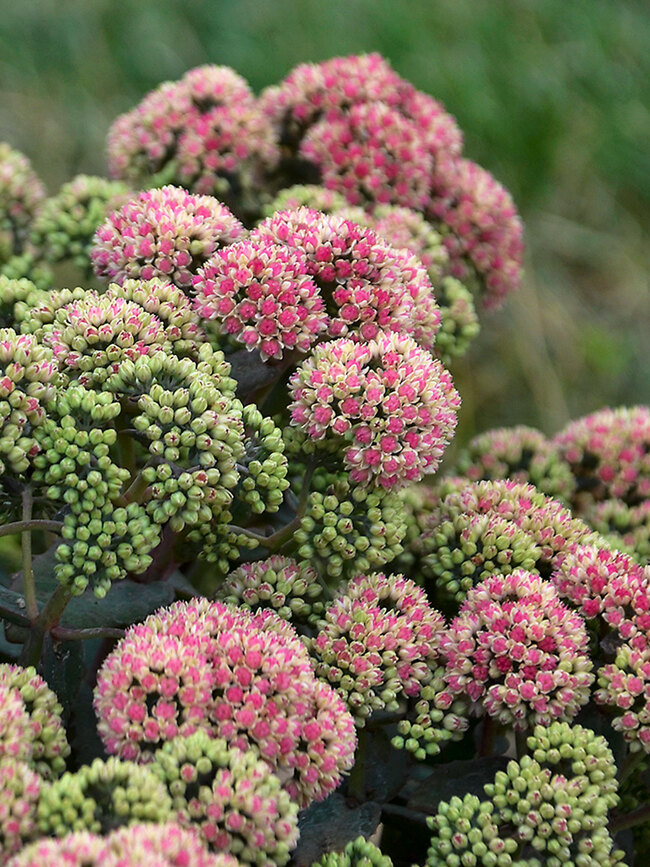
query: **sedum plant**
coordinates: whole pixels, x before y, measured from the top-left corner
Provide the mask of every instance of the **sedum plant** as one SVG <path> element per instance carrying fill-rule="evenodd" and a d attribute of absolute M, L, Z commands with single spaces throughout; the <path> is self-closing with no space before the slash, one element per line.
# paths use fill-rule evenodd
<path fill-rule="evenodd" d="M 447 110 L 372 54 L 300 65 L 258 97 L 233 70 L 207 64 L 161 85 L 113 124 L 108 137 L 109 180 L 78 175 L 49 200 L 25 157 L 0 145 L 0 558 L 12 566 L 0 578 L 0 864 L 200 867 L 423 864 L 474 867 L 643 864 L 648 855 L 647 756 L 650 751 L 650 575 L 648 564 L 648 407 L 603 409 L 548 435 L 524 425 L 481 432 L 444 468 L 462 406 L 452 367 L 474 338 L 485 310 L 501 307 L 521 280 L 522 226 L 509 193 L 486 171 L 464 156 L 461 130 Z M 82 285 L 56 288 L 45 268 L 69 258 L 82 268 Z"/>

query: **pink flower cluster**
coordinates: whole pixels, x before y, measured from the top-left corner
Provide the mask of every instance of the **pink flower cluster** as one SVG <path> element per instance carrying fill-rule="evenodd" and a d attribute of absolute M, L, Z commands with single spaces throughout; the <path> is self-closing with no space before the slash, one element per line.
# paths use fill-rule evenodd
<path fill-rule="evenodd" d="M 167 740 L 201 729 L 239 749 L 255 748 L 278 775 L 290 795 L 303 806 L 328 795 L 340 782 L 342 773 L 351 767 L 356 743 L 353 719 L 333 689 L 317 681 L 304 648 L 290 624 L 268 611 L 258 614 L 205 600 L 175 605 L 148 618 L 143 624 L 132 627 L 107 659 L 99 672 L 95 694 L 95 708 L 99 718 L 98 729 L 108 751 L 124 758 L 150 762 L 154 750 Z"/>
<path fill-rule="evenodd" d="M 523 249 L 523 226 L 511 196 L 484 168 L 466 159 L 448 158 L 437 162 L 433 177 L 432 192 L 425 210 L 428 218 L 442 232 L 450 259 L 449 272 L 474 289 L 482 298 L 485 307 L 493 309 L 501 306 L 507 294 L 517 289 L 521 281 Z"/>
<path fill-rule="evenodd" d="M 626 642 L 619 648 L 614 662 L 601 667 L 598 672 L 598 689 L 593 696 L 596 702 L 610 709 L 613 713 L 612 727 L 616 730 L 622 732 L 632 751 L 642 750 L 650 755 L 650 646 L 646 645 L 643 649 L 637 649 Z"/>
<path fill-rule="evenodd" d="M 357 103 L 345 112 L 328 113 L 308 131 L 300 147 L 300 155 L 317 168 L 321 182 L 326 188 L 342 193 L 352 205 L 394 204 L 421 209 L 427 200 L 430 176 L 433 168 L 433 158 L 417 126 L 398 111 L 381 102 Z"/>
<path fill-rule="evenodd" d="M 572 422 L 554 438 L 554 442 L 570 465 L 578 483 L 577 505 L 605 499 L 619 499 L 632 506 L 650 498 L 650 408 L 642 405 L 629 408 L 603 409 Z"/>
<path fill-rule="evenodd" d="M 329 606 L 317 625 L 318 633 L 310 645 L 310 652 L 315 661 L 316 673 L 324 681 L 335 685 L 346 701 L 359 725 L 364 725 L 366 718 L 379 709 L 397 710 L 400 697 L 417 698 L 423 688 L 432 678 L 432 670 L 438 665 L 439 649 L 444 623 L 443 616 L 430 607 L 423 589 L 401 575 L 375 574 L 356 576 Z"/>
<path fill-rule="evenodd" d="M 121 283 L 130 278 L 146 280 L 158 277 L 190 293 L 195 273 L 220 248 L 244 238 L 245 229 L 226 206 L 210 196 L 192 195 L 180 187 L 166 186 L 159 189 L 146 190 L 111 214 L 97 230 L 90 254 L 92 265 L 98 277 Z"/>
<path fill-rule="evenodd" d="M 560 596 L 570 601 L 585 619 L 600 618 L 634 646 L 642 649 L 649 644 L 650 626 L 650 574 L 627 554 L 592 545 L 574 545 L 562 558 L 551 576 L 551 580 Z"/>
<path fill-rule="evenodd" d="M 263 222 L 253 231 L 251 238 L 266 240 L 293 248 L 306 258 L 308 272 L 320 289 L 328 312 L 328 337 L 334 338 L 357 334 L 364 340 L 373 340 L 382 329 L 409 333 L 413 331 L 413 301 L 424 292 L 420 283 L 414 284 L 409 273 L 405 271 L 399 254 L 371 230 L 340 216 L 326 215 L 308 208 L 301 208 L 295 211 L 279 212 Z M 419 272 L 416 279 L 427 281 L 429 294 L 434 294 L 425 274 Z"/>
<path fill-rule="evenodd" d="M 289 385 L 292 402 L 289 406 L 292 424 L 304 430 L 312 439 L 341 450 L 353 484 L 379 485 L 387 489 L 417 481 L 436 470 L 446 446 L 453 434 L 460 400 L 447 370 L 411 338 L 392 334 L 380 334 L 377 340 L 364 345 L 343 339 L 320 345 L 292 376 Z"/>
<path fill-rule="evenodd" d="M 30 762 L 33 752 L 33 735 L 29 717 L 23 702 L 17 689 L 0 682 L 0 763 L 7 759 Z"/>
<path fill-rule="evenodd" d="M 19 851 L 25 842 L 34 836 L 37 826 L 37 811 L 42 782 L 41 776 L 29 767 L 26 762 L 0 755 L 0 864 L 5 864 L 12 854 Z M 0 701 L 4 697 L 0 689 Z"/>
<path fill-rule="evenodd" d="M 172 822 L 163 824 L 150 823 L 119 828 L 104 837 L 84 831 L 74 832 L 60 839 L 44 838 L 26 847 L 6 863 L 8 867 L 102 867 L 193 867 L 239 867 L 239 861 L 234 857 L 225 853 L 212 853 L 208 851 L 198 831 L 180 826 Z"/>
<path fill-rule="evenodd" d="M 419 133 L 429 152 L 434 154 L 443 149 L 452 153 L 459 153 L 462 146 L 462 135 L 455 121 L 439 102 L 418 91 L 407 81 L 401 78 L 378 53 L 333 58 L 319 64 L 300 64 L 277 86 L 267 88 L 262 94 L 260 101 L 263 109 L 273 122 L 283 144 L 294 151 L 298 150 L 301 141 L 312 125 L 330 117 L 338 117 L 360 105 L 383 105 L 400 113 Z"/>
<path fill-rule="evenodd" d="M 482 709 L 501 723 L 522 730 L 537 724 L 549 725 L 553 720 L 571 720 L 589 699 L 589 689 L 593 679 L 588 649 L 588 635 L 583 619 L 563 605 L 552 585 L 537 575 L 516 569 L 508 576 L 494 575 L 469 591 L 459 614 L 452 622 L 443 637 L 442 650 L 447 660 L 445 680 L 452 696 L 467 694 L 473 702 L 481 702 Z"/>
<path fill-rule="evenodd" d="M 107 144 L 109 168 L 111 176 L 144 185 L 158 174 L 193 191 L 229 199 L 244 186 L 251 184 L 265 168 L 274 166 L 279 154 L 272 125 L 260 108 L 246 81 L 226 66 L 206 65 L 190 70 L 180 81 L 164 83 L 145 97 L 139 105 L 116 120 L 110 130 Z"/>
<path fill-rule="evenodd" d="M 327 313 L 318 289 L 309 273 L 306 260 L 297 250 L 265 240 L 255 239 L 232 244 L 219 251 L 207 262 L 194 279 L 197 310 L 204 319 L 218 319 L 223 332 L 234 336 L 250 350 L 257 349 L 263 360 L 282 358 L 285 351 L 295 349 L 305 353 L 327 327 Z"/>

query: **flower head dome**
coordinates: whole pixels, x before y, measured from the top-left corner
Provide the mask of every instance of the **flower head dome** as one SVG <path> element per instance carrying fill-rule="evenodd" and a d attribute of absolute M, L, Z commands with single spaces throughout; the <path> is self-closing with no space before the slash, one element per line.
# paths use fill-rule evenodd
<path fill-rule="evenodd" d="M 118 828 L 105 837 L 85 831 L 73 832 L 60 839 L 44 838 L 25 847 L 7 863 L 7 867 L 112 867 L 193 867 L 240 867 L 237 859 L 225 853 L 209 853 L 197 831 L 183 828 L 174 822 L 133 824 L 125 828 Z"/>
<path fill-rule="evenodd" d="M 329 315 L 328 336 L 335 337 L 358 334 L 364 341 L 376 338 L 381 329 L 412 333 L 413 300 L 416 290 L 408 285 L 408 275 L 404 273 L 398 254 L 371 230 L 338 215 L 329 216 L 308 208 L 300 208 L 294 211 L 279 212 L 261 223 L 251 234 L 251 239 L 264 239 L 296 249 L 306 258 L 308 272 L 320 290 Z"/>
<path fill-rule="evenodd" d="M 598 688 L 594 695 L 595 702 L 609 709 L 613 717 L 611 724 L 614 729 L 622 733 L 632 752 L 643 751 L 650 754 L 650 648 L 647 644 L 641 648 L 636 648 L 629 642 L 624 642 L 618 649 L 614 662 L 602 666 L 597 673 Z"/>
<path fill-rule="evenodd" d="M 91 251 L 91 260 L 97 277 L 121 283 L 130 278 L 151 279 L 156 277 L 170 281 L 190 295 L 194 276 L 202 265 L 220 248 L 241 239 L 246 231 L 226 206 L 210 196 L 192 195 L 180 187 L 166 186 L 159 189 L 146 190 L 113 213 L 97 229 Z"/>
<path fill-rule="evenodd" d="M 451 694 L 467 694 L 472 701 L 479 702 L 482 711 L 502 723 L 521 730 L 533 724 L 548 724 L 553 721 L 573 718 L 589 698 L 589 688 L 594 678 L 591 672 L 592 664 L 588 654 L 588 637 L 584 621 L 561 603 L 553 586 L 536 575 L 519 569 L 507 576 L 493 575 L 469 592 L 458 616 L 451 624 L 443 639 L 443 653 L 447 660 L 446 680 Z"/>
<path fill-rule="evenodd" d="M 450 259 L 450 273 L 466 284 L 471 284 L 485 307 L 493 309 L 502 305 L 507 295 L 520 287 L 523 251 L 522 224 L 510 194 L 485 169 L 466 159 L 447 158 L 438 162 L 433 177 L 433 192 L 426 208 L 427 217 L 444 237 Z"/>
<path fill-rule="evenodd" d="M 180 735 L 191 734 L 199 727 L 207 725 L 212 703 L 212 694 L 215 684 L 213 669 L 200 642 L 169 634 L 139 634 L 139 630 L 132 628 L 105 660 L 99 672 L 95 689 L 94 706 L 98 719 L 98 731 L 108 751 L 128 760 L 150 761 L 154 751 L 166 741 Z"/>
<path fill-rule="evenodd" d="M 40 448 L 34 437 L 34 432 L 46 419 L 44 404 L 53 397 L 56 368 L 51 351 L 42 345 L 31 335 L 19 335 L 12 328 L 0 329 L 0 471 L 18 474 L 25 472 Z"/>
<path fill-rule="evenodd" d="M 148 186 L 163 182 L 177 183 L 194 192 L 215 195 L 232 203 L 244 190 L 250 191 L 259 179 L 263 170 L 274 166 L 279 155 L 272 124 L 260 108 L 245 80 L 226 66 L 205 65 L 191 69 L 180 81 L 164 83 L 145 97 L 139 105 L 115 121 L 108 134 L 108 151 L 109 169 L 113 177 L 124 178 L 137 185 Z"/>
<path fill-rule="evenodd" d="M 19 278 L 13 279 L 0 273 L 0 328 L 12 328 L 19 331 L 28 311 L 46 298 L 46 293 L 40 291 L 32 280 L 25 278 Z"/>
<path fill-rule="evenodd" d="M 395 559 L 403 550 L 401 543 L 406 531 L 403 508 L 399 497 L 394 493 L 380 488 L 368 490 L 353 485 L 344 474 L 325 474 L 314 477 L 313 488 L 308 497 L 304 515 L 294 537 L 301 560 L 312 563 L 319 572 L 333 579 L 352 577 L 357 574 L 379 568 Z"/>
<path fill-rule="evenodd" d="M 294 151 L 308 128 L 325 114 L 333 110 L 340 111 L 361 103 L 383 101 L 390 105 L 400 100 L 403 94 L 413 90 L 412 85 L 400 78 L 381 55 L 374 53 L 332 58 L 319 64 L 301 64 L 295 67 L 279 85 L 268 88 L 261 94 L 261 107 L 274 124 L 282 145 Z"/>
<path fill-rule="evenodd" d="M 486 480 L 478 482 L 468 482 L 459 477 L 442 480 L 441 485 L 450 487 L 448 494 L 443 491 L 439 508 L 431 512 L 427 520 L 432 528 L 441 520 L 450 519 L 461 513 L 494 514 L 513 522 L 529 536 L 542 550 L 536 568 L 543 575 L 550 575 L 558 557 L 563 555 L 571 545 L 579 543 L 602 543 L 602 538 L 596 534 L 581 520 L 573 517 L 572 513 L 558 501 L 544 495 L 532 485 L 508 480 Z"/>
<path fill-rule="evenodd" d="M 243 564 L 226 577 L 218 592 L 219 597 L 227 602 L 244 606 L 254 611 L 268 608 L 287 620 L 300 622 L 308 620 L 312 623 L 323 610 L 323 603 L 321 599 L 323 589 L 315 569 L 306 562 L 298 562 L 290 558 L 279 555 L 273 555 L 267 559 Z"/>
<path fill-rule="evenodd" d="M 550 577 L 559 595 L 573 604 L 585 619 L 599 618 L 619 633 L 623 638 L 643 647 L 648 643 L 646 631 L 650 626 L 650 574 L 628 555 L 593 545 L 574 545 L 563 557 Z"/>
<path fill-rule="evenodd" d="M 176 819 L 183 826 L 196 828 L 210 850 L 228 852 L 242 863 L 267 867 L 285 864 L 298 839 L 297 813 L 299 807 L 282 788 L 280 781 L 254 750 L 243 752 L 232 748 L 223 740 L 210 738 L 204 730 L 190 736 L 177 738 L 167 743 L 156 753 L 151 768 L 164 782 L 172 796 Z"/>
<path fill-rule="evenodd" d="M 577 481 L 576 504 L 580 510 L 596 501 L 617 498 L 632 506 L 650 497 L 650 408 L 642 406 L 627 408 L 603 409 L 572 422 L 553 439 L 564 458 L 568 462 Z"/>
<path fill-rule="evenodd" d="M 264 207 L 264 217 L 270 217 L 278 211 L 292 211 L 305 207 L 327 214 L 335 214 L 345 208 L 347 204 L 345 197 L 341 194 L 316 184 L 295 184 L 280 191 L 270 204 Z"/>
<path fill-rule="evenodd" d="M 286 352 L 295 349 L 305 354 L 327 328 L 328 317 L 319 291 L 310 274 L 304 257 L 296 250 L 264 240 L 252 240 L 233 244 L 217 252 L 200 270 L 194 280 L 197 310 L 203 318 L 217 320 L 223 333 L 232 335 L 250 351 L 257 349 L 263 360 L 281 359 Z"/>
<path fill-rule="evenodd" d="M 61 716 L 62 708 L 55 694 L 33 667 L 24 668 L 14 664 L 0 664 L 0 684 L 18 691 L 29 718 L 32 752 L 30 763 L 44 779 L 59 775 L 65 769 L 66 759 L 70 750 Z"/>
<path fill-rule="evenodd" d="M 328 607 L 317 625 L 318 633 L 310 643 L 310 652 L 315 662 L 316 674 L 324 681 L 334 685 L 346 701 L 359 726 L 377 709 L 397 710 L 400 697 L 417 698 L 423 688 L 432 678 L 432 671 L 437 665 L 441 635 L 444 624 L 442 616 L 430 607 L 423 590 L 401 575 L 387 577 L 382 573 L 357 576 Z"/>
<path fill-rule="evenodd" d="M 86 830 L 95 833 L 105 833 L 117 827 L 142 822 L 164 822 L 172 819 L 172 801 L 163 783 L 150 768 L 110 757 L 105 761 L 99 758 L 73 773 L 67 772 L 57 780 L 43 785 L 38 805 L 38 821 L 40 833 L 45 836 L 65 837 L 69 832 Z"/>
<path fill-rule="evenodd" d="M 378 485 L 388 489 L 419 480 L 426 474 L 434 473 L 456 426 L 456 413 L 460 400 L 446 369 L 410 338 L 383 334 L 365 346 L 346 339 L 320 345 L 292 376 L 290 382 L 292 424 L 302 429 L 312 438 L 341 451 L 352 482 L 363 485 Z"/>
<path fill-rule="evenodd" d="M 67 260 L 71 260 L 88 275 L 92 272 L 89 255 L 93 237 L 98 227 L 111 212 L 119 208 L 134 195 L 124 183 L 81 174 L 62 186 L 56 195 L 45 200 L 31 227 L 30 238 L 45 260 L 51 263 Z"/>
<path fill-rule="evenodd" d="M 381 102 L 355 104 L 346 112 L 329 112 L 308 131 L 300 146 L 299 153 L 304 160 L 314 166 L 320 181 L 325 187 L 340 193 L 353 205 L 384 204 L 395 204 L 418 209 L 424 206 L 427 198 L 429 180 L 433 167 L 433 159 L 417 126 L 397 110 Z"/>
<path fill-rule="evenodd" d="M 551 442 L 539 431 L 533 428 L 522 425 L 489 430 L 473 438 L 457 459 L 455 470 L 471 481 L 486 479 L 505 479 L 532 484 L 543 493 L 564 501 L 569 501 L 575 487 L 575 482 L 569 466 L 560 454 L 558 447 Z"/>
<path fill-rule="evenodd" d="M 0 759 L 0 863 L 5 864 L 13 854 L 19 851 L 25 843 L 35 835 L 37 828 L 37 807 L 43 779 L 25 762 L 2 755 Z"/>
<path fill-rule="evenodd" d="M 406 249 L 415 254 L 425 268 L 433 285 L 436 286 L 445 273 L 449 258 L 443 238 L 420 212 L 414 209 L 401 206 L 379 205 L 372 211 L 371 227 L 394 248 Z"/>
<path fill-rule="evenodd" d="M 616 499 L 609 499 L 593 505 L 586 516 L 589 524 L 596 531 L 602 534 L 618 549 L 626 551 L 641 563 L 646 564 L 650 563 L 650 498 L 634 506 L 628 506 L 624 501 Z"/>
<path fill-rule="evenodd" d="M 464 601 L 470 589 L 492 574 L 507 574 L 518 568 L 534 572 L 543 552 L 531 536 L 513 522 L 494 514 L 477 514 L 469 512 L 459 514 L 423 531 L 412 543 L 412 550 L 420 557 L 420 569 L 431 597 L 444 609 L 458 610 L 457 606 Z"/>
<path fill-rule="evenodd" d="M 0 266 L 23 251 L 29 228 L 44 200 L 46 195 L 44 187 L 34 171 L 29 160 L 21 153 L 13 149 L 5 142 L 0 142 Z"/>

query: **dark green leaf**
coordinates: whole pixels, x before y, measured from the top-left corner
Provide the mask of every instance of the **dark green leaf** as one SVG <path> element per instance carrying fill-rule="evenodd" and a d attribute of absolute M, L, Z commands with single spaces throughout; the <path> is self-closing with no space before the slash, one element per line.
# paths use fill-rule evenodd
<path fill-rule="evenodd" d="M 72 710 L 76 703 L 77 699 L 86 670 L 84 660 L 83 641 L 57 643 L 52 640 L 51 635 L 45 637 L 42 659 L 42 673 L 51 689 L 55 692 L 63 708 L 63 721 L 66 726 Z"/>
<path fill-rule="evenodd" d="M 312 805 L 299 815 L 300 838 L 297 848 L 293 851 L 292 862 L 296 867 L 307 867 L 315 862 L 326 852 L 341 850 L 347 843 L 361 835 L 371 837 L 380 822 L 381 808 L 377 802 L 368 802 L 358 806 L 349 806 L 342 794 L 334 793 L 324 801 Z"/>
<path fill-rule="evenodd" d="M 408 807 L 413 810 L 435 815 L 440 801 L 447 801 L 454 796 L 462 797 L 468 793 L 476 795 L 480 798 L 484 797 L 484 785 L 492 781 L 497 771 L 505 769 L 509 760 L 505 755 L 452 762 L 442 765 L 437 765 L 427 779 L 417 785 L 410 793 Z"/>
<path fill-rule="evenodd" d="M 0 586 L 0 617 L 5 620 L 15 624 L 24 626 L 29 624 L 25 611 L 25 601 L 23 596 L 16 592 Z"/>
<path fill-rule="evenodd" d="M 81 596 L 72 599 L 64 611 L 60 625 L 73 628 L 114 627 L 125 627 L 141 620 L 160 607 L 170 604 L 174 599 L 174 589 L 171 582 L 160 582 L 149 584 L 140 584 L 127 578 L 114 584 L 104 599 L 97 599 L 90 588 Z"/>
<path fill-rule="evenodd" d="M 262 361 L 259 353 L 243 349 L 229 355 L 227 359 L 231 366 L 231 375 L 237 382 L 237 395 L 242 398 L 273 382 L 281 376 L 284 368 L 275 366 Z"/>

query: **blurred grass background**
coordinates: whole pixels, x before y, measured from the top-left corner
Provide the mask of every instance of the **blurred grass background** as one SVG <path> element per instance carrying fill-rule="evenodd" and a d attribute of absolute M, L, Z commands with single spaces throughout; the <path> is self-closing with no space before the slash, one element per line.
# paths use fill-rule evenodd
<path fill-rule="evenodd" d="M 647 2 L 610 3 L 603 0 L 403 0 L 168 0 L 159 4 L 145 0 L 0 0 L 0 137 L 27 154 L 51 191 L 80 171 L 105 175 L 104 139 L 111 121 L 164 79 L 176 79 L 192 66 L 209 62 L 233 66 L 257 90 L 282 78 L 296 63 L 373 50 L 383 53 L 399 73 L 444 102 L 465 131 L 465 155 L 485 166 L 512 191 L 525 222 L 527 249 L 525 285 L 504 310 L 483 318 L 483 330 L 469 356 L 456 364 L 453 371 L 464 402 L 459 441 L 491 426 L 526 422 L 552 434 L 570 419 L 605 406 L 650 402 L 650 243 L 650 13 Z"/>

